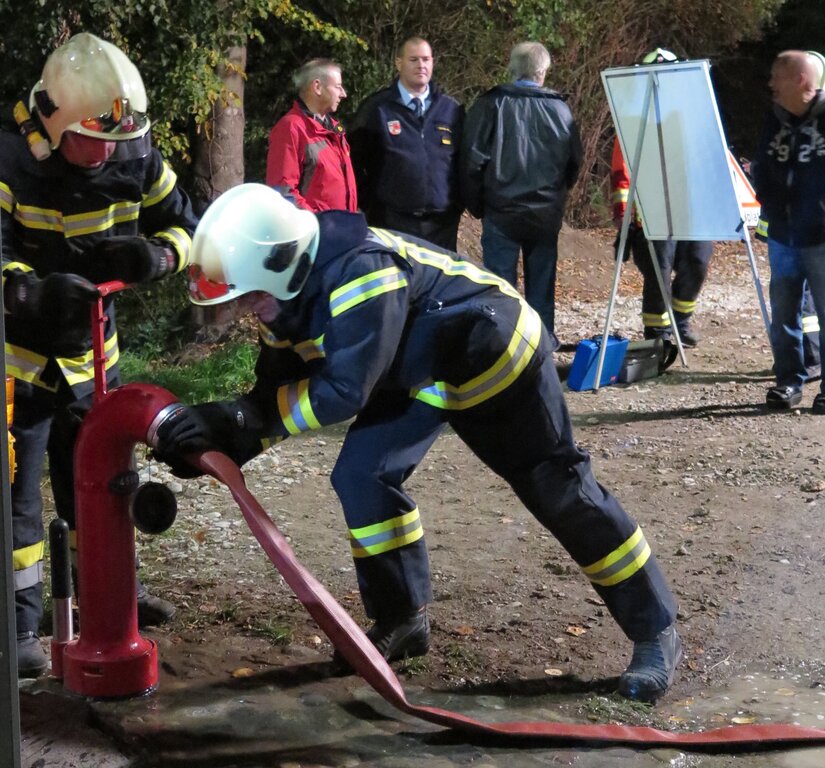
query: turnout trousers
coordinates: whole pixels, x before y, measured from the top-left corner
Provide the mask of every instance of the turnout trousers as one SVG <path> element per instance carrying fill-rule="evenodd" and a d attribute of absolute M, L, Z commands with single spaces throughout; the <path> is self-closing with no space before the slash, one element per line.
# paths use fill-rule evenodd
<path fill-rule="evenodd" d="M 687 329 L 690 319 L 696 308 L 698 297 L 707 275 L 713 248 L 712 242 L 702 241 L 658 241 L 652 241 L 665 287 L 669 291 L 675 318 L 680 330 Z M 670 322 L 651 260 L 647 238 L 639 237 L 632 244 L 633 260 L 643 277 L 642 308 L 642 318 L 646 337 L 654 337 L 670 331 Z"/>
<path fill-rule="evenodd" d="M 359 587 L 367 613 L 373 619 L 393 618 L 421 607 L 432 600 L 428 558 L 419 511 L 402 487 L 447 423 L 485 464 L 509 483 L 525 506 L 559 541 L 583 571 L 626 635 L 633 641 L 651 639 L 675 620 L 676 604 L 658 564 L 636 522 L 625 511 L 617 500 L 594 479 L 588 454 L 574 444 L 571 425 L 548 343 L 545 338 L 530 365 L 509 387 L 482 404 L 463 410 L 441 410 L 409 397 L 407 393 L 381 393 L 372 400 L 351 425 L 332 475 L 332 483 L 341 501 L 348 527 Z"/>
<path fill-rule="evenodd" d="M 80 423 L 91 405 L 91 395 L 77 401 L 64 382 L 55 393 L 16 379 L 13 424 L 11 430 L 14 437 L 17 469 L 11 491 L 14 582 L 17 632 L 37 632 L 42 613 L 42 594 L 44 543 L 42 481 L 45 459 L 49 458 L 49 474 L 57 514 L 67 520 L 74 530 L 74 492 L 73 449 Z"/>

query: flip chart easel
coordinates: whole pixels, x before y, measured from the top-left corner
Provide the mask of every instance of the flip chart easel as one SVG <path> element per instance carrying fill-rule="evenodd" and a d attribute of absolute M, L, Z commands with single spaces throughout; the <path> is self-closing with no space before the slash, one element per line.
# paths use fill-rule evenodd
<path fill-rule="evenodd" d="M 627 204 L 620 231 L 618 252 L 622 253 L 626 245 L 634 204 L 640 215 L 644 232 L 649 244 L 651 260 L 665 305 L 682 364 L 688 365 L 652 240 L 741 241 L 745 243 L 763 320 L 769 333 L 770 322 L 741 202 L 737 191 L 736 166 L 728 151 L 710 79 L 708 60 L 671 63 L 616 68 L 603 71 L 601 75 L 622 152 L 629 165 L 630 184 Z M 602 339 L 609 337 L 622 266 L 622 259 L 617 259 Z M 593 389 L 598 390 L 607 344 L 601 343 Z"/>

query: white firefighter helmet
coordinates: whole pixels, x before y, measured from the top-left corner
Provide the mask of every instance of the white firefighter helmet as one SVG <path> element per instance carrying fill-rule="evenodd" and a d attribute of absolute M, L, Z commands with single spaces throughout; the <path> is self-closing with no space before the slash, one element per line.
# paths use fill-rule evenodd
<path fill-rule="evenodd" d="M 825 56 L 819 52 L 813 51 L 807 51 L 808 56 L 812 59 L 817 69 L 818 77 L 816 84 L 816 87 L 821 89 L 825 88 Z"/>
<path fill-rule="evenodd" d="M 641 64 L 668 63 L 678 62 L 680 58 L 670 51 L 662 48 L 656 48 L 643 56 L 640 61 Z"/>
<path fill-rule="evenodd" d="M 89 33 L 79 33 L 51 53 L 46 62 L 40 79 L 32 89 L 29 101 L 30 111 L 36 112 L 48 134 L 52 149 L 57 149 L 66 131 L 109 141 L 123 141 L 141 138 L 149 131 L 150 123 L 147 117 L 147 96 L 141 77 L 136 67 L 122 51 L 112 44 Z"/>
<path fill-rule="evenodd" d="M 256 183 L 237 185 L 220 196 L 207 208 L 196 229 L 193 240 L 189 282 L 190 299 L 195 304 L 210 305 L 229 301 L 249 292 L 263 291 L 281 300 L 292 299 L 303 288 L 318 251 L 319 229 L 317 218 L 312 212 L 297 208 L 272 187 Z"/>

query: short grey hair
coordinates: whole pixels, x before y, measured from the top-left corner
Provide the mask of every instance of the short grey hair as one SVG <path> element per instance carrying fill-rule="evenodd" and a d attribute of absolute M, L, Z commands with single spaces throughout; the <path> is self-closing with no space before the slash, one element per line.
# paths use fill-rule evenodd
<path fill-rule="evenodd" d="M 512 49 L 508 66 L 508 71 L 513 81 L 521 79 L 528 79 L 536 81 L 541 81 L 551 65 L 551 57 L 545 46 L 538 42 L 523 42 L 518 44 Z"/>
<path fill-rule="evenodd" d="M 299 94 L 305 90 L 314 80 L 319 79 L 324 83 L 330 76 L 330 71 L 334 70 L 340 73 L 341 69 L 340 65 L 336 62 L 330 59 L 322 58 L 316 58 L 308 61 L 301 66 L 293 75 L 293 83 L 296 89 Z"/>

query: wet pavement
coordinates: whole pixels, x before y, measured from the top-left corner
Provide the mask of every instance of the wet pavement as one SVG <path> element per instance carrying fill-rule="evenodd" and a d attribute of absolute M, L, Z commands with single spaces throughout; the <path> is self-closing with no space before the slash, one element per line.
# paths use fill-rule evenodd
<path fill-rule="evenodd" d="M 508 744 L 446 730 L 396 711 L 358 677 L 329 677 L 329 663 L 299 660 L 294 663 L 257 672 L 247 669 L 234 678 L 180 680 L 162 673 L 160 689 L 149 695 L 115 702 L 89 701 L 66 692 L 58 682 L 46 679 L 21 684 L 23 768 L 150 768 L 154 766 L 326 768 L 369 766 L 376 768 L 446 768 L 456 766 L 526 768 L 545 766 L 672 768 L 821 768 L 825 763 L 825 747 L 733 754 L 708 754 L 670 749 L 597 748 L 584 745 Z M 825 726 L 825 689 L 804 670 L 748 674 L 728 681 L 725 686 L 682 701 L 667 701 L 652 711 L 659 723 L 676 730 L 702 730 L 734 724 L 782 722 L 818 727 Z M 515 681 L 504 695 L 425 690 L 408 683 L 404 686 L 411 703 L 445 708 L 487 721 L 501 721 L 610 722 L 621 702 L 614 695 L 568 694 L 535 695 L 521 693 Z"/>

